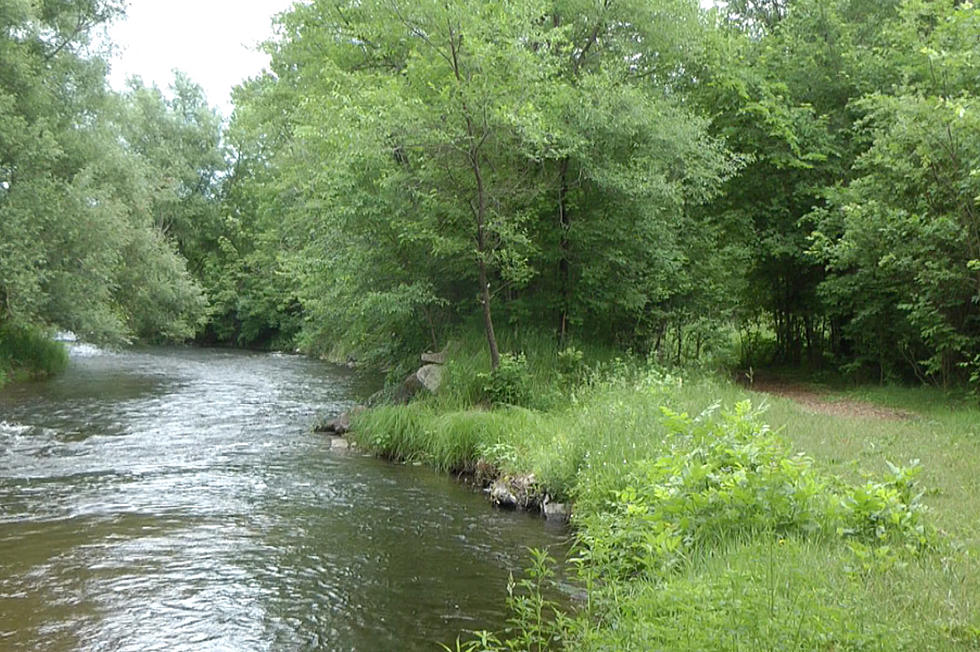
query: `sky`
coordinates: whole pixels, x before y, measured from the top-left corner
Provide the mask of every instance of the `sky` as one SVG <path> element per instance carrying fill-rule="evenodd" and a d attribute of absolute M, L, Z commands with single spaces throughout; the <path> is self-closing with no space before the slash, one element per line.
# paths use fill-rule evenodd
<path fill-rule="evenodd" d="M 111 61 L 110 83 L 116 90 L 123 90 L 128 76 L 139 75 L 146 85 L 156 85 L 166 92 L 172 81 L 174 68 L 181 70 L 204 89 L 209 102 L 226 117 L 231 113 L 230 90 L 246 78 L 256 75 L 268 65 L 268 57 L 256 49 L 257 44 L 273 35 L 271 17 L 293 5 L 291 0 L 130 0 L 126 17 L 110 27 L 109 35 L 117 49 Z"/>
<path fill-rule="evenodd" d="M 256 75 L 268 65 L 268 57 L 257 50 L 257 44 L 272 36 L 271 17 L 292 6 L 294 0 L 130 0 L 126 17 L 111 26 L 109 35 L 116 47 L 116 52 L 111 62 L 110 84 L 117 90 L 124 90 L 126 79 L 134 74 L 140 76 L 147 85 L 156 85 L 166 92 L 172 81 L 174 68 L 182 71 L 203 88 L 210 104 L 215 107 L 227 118 L 231 112 L 231 89 L 246 78 Z M 703 6 L 714 4 L 712 0 L 700 0 Z"/>

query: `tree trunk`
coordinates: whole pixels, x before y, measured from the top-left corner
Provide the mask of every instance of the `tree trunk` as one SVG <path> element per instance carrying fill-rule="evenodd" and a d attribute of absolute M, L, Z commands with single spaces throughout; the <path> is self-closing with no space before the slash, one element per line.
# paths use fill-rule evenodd
<path fill-rule="evenodd" d="M 486 258 L 488 246 L 485 229 L 486 225 L 488 198 L 483 175 L 482 160 L 482 147 L 490 136 L 485 120 L 481 133 L 477 130 L 471 110 L 464 99 L 461 103 L 462 114 L 464 118 L 469 142 L 468 156 L 470 168 L 476 185 L 475 201 L 471 202 L 476 229 L 477 260 L 479 275 L 480 293 L 485 329 L 491 360 L 491 369 L 497 369 L 500 362 L 500 356 L 493 325 L 491 309 L 491 296 Z M 460 67 L 459 51 L 462 41 L 462 36 L 449 26 L 451 63 L 454 75 L 458 83 L 462 84 L 465 80 Z"/>
<path fill-rule="evenodd" d="M 677 327 L 677 347 L 676 364 L 680 365 L 682 361 L 683 331 L 683 324 L 679 319 Z"/>
<path fill-rule="evenodd" d="M 489 283 L 486 265 L 482 258 L 479 260 L 479 281 L 481 285 L 481 298 L 483 313 L 484 325 L 488 343 L 491 359 L 491 368 L 495 369 L 499 366 L 500 360 L 500 356 L 498 346 L 495 335 L 490 304 L 490 294 Z"/>
<path fill-rule="evenodd" d="M 566 342 L 567 336 L 570 295 L 570 243 L 568 237 L 570 222 L 566 200 L 568 191 L 567 176 L 569 163 L 568 158 L 564 158 L 561 163 L 559 172 L 558 217 L 560 233 L 559 252 L 559 282 L 560 304 L 559 329 L 559 345 L 563 347 Z"/>

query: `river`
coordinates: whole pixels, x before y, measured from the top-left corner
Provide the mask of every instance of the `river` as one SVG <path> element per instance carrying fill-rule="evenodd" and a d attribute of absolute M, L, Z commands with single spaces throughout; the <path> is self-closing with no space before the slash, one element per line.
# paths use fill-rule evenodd
<path fill-rule="evenodd" d="M 527 561 L 526 547 L 549 547 L 561 556 L 566 533 L 528 515 L 491 510 L 482 495 L 424 468 L 394 465 L 366 456 L 332 453 L 328 440 L 309 431 L 316 413 L 336 413 L 354 402 L 360 387 L 350 371 L 296 356 L 185 348 L 155 348 L 111 353 L 84 344 L 72 346 L 70 369 L 56 379 L 0 389 L 0 650 L 434 650 L 464 630 L 501 627 L 507 617 L 504 601 L 509 572 L 518 574 Z"/>

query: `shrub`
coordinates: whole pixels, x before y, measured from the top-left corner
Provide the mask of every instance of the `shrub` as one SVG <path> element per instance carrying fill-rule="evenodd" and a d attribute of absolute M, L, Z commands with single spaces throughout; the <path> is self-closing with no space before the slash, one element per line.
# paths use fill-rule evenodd
<path fill-rule="evenodd" d="M 499 366 L 490 372 L 479 374 L 479 378 L 483 381 L 483 392 L 486 399 L 493 405 L 508 405 L 524 406 L 528 404 L 531 393 L 527 360 L 523 353 L 515 355 L 506 353 L 501 355 Z"/>
<path fill-rule="evenodd" d="M 568 347 L 558 352 L 557 359 L 558 371 L 564 381 L 571 383 L 578 383 L 585 379 L 588 369 L 584 359 L 584 352 L 573 347 Z"/>

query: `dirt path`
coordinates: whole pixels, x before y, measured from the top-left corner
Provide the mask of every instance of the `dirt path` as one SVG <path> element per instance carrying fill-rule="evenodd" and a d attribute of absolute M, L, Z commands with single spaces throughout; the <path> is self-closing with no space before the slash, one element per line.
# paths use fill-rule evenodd
<path fill-rule="evenodd" d="M 755 378 L 753 383 L 744 382 L 740 384 L 750 390 L 788 398 L 798 403 L 810 412 L 843 417 L 877 419 L 898 421 L 914 419 L 916 415 L 907 411 L 875 405 L 867 402 L 831 396 L 824 392 L 805 385 L 780 380 Z"/>

